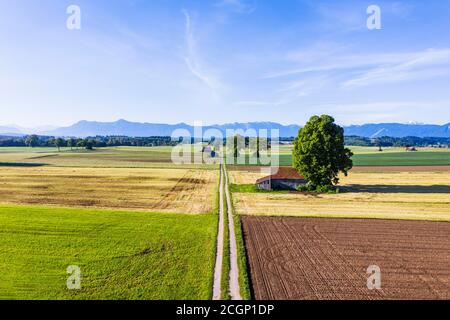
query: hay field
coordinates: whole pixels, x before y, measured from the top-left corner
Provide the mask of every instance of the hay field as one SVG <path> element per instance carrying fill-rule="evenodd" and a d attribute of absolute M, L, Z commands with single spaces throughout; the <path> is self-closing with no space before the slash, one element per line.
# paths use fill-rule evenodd
<path fill-rule="evenodd" d="M 65 148 L 59 152 L 55 149 L 49 148 L 0 148 L 0 167 L 13 165 L 18 166 L 45 166 L 84 167 L 107 168 L 172 168 L 174 165 L 171 157 L 172 147 L 162 146 L 164 147 L 122 147 L 100 148 L 90 151 L 82 149 L 78 150 L 76 149 L 72 150 Z M 192 159 L 192 164 L 184 164 L 182 168 L 211 169 L 218 169 L 218 165 L 194 164 Z"/>
<path fill-rule="evenodd" d="M 193 213 L 210 213 L 213 209 L 218 177 L 218 172 L 214 170 L 201 170 L 185 168 L 173 168 L 168 169 L 156 168 L 93 168 L 40 166 L 42 167 L 12 166 L 1 167 L 0 184 L 0 203 L 6 204 L 35 205 L 46 205 L 68 207 L 90 207 L 119 209 L 127 209 L 164 212 Z"/>
<path fill-rule="evenodd" d="M 231 184 L 251 184 L 255 183 L 256 180 L 263 177 L 268 175 L 266 173 L 262 173 L 259 169 L 259 167 L 254 167 L 254 170 L 234 170 L 232 169 L 228 171 L 229 179 Z"/>
<path fill-rule="evenodd" d="M 295 192 L 274 193 L 268 192 L 256 192 L 234 193 L 233 197 L 237 213 L 245 215 L 325 217 L 371 218 L 429 220 L 450 221 L 450 172 L 391 172 L 387 173 L 371 172 L 351 172 L 348 177 L 341 178 L 341 194 L 306 194 Z M 233 183 L 240 184 L 254 183 L 256 178 L 261 175 L 257 172 L 232 171 L 230 175 Z"/>

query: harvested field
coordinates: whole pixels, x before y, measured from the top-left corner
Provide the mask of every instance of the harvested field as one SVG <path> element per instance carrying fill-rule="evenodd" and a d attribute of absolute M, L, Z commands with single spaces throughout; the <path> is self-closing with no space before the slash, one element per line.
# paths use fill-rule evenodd
<path fill-rule="evenodd" d="M 65 149 L 60 152 L 50 148 L 0 148 L 0 167 L 7 166 L 25 166 L 40 165 L 64 167 L 89 167 L 112 168 L 170 168 L 174 166 L 171 157 L 172 147 L 117 147 L 113 148 L 101 148 L 90 151 L 84 150 L 75 150 Z M 218 165 L 208 164 L 195 164 L 186 164 L 182 166 L 183 168 L 204 169 L 218 169 Z"/>
<path fill-rule="evenodd" d="M 448 193 L 424 193 L 420 194 L 398 193 L 352 193 L 330 194 L 274 193 L 234 193 L 233 197 L 237 213 L 245 215 L 278 216 L 319 217 L 352 218 L 404 219 L 421 220 L 450 221 L 450 205 Z"/>
<path fill-rule="evenodd" d="M 242 217 L 244 234 L 248 255 L 254 297 L 261 300 L 272 299 L 295 299 L 302 300 L 333 299 L 450 299 L 450 223 L 442 222 L 349 219 L 274 218 L 253 217 Z M 368 290 L 366 269 L 371 265 L 378 265 L 381 270 L 381 289 Z"/>
<path fill-rule="evenodd" d="M 262 173 L 258 170 L 253 171 L 235 170 L 231 170 L 233 171 L 228 171 L 229 173 L 230 183 L 237 184 L 253 184 L 260 178 L 261 178 L 268 175 L 264 173 Z"/>
<path fill-rule="evenodd" d="M 282 193 L 272 192 L 234 192 L 233 197 L 237 213 L 247 215 L 322 217 L 376 218 L 387 219 L 433 220 L 450 221 L 450 172 L 392 172 L 386 173 L 368 172 L 351 172 L 348 177 L 342 177 L 340 185 L 341 192 L 337 194 L 321 194 L 294 192 L 286 192 Z M 259 174 L 254 172 L 234 171 L 230 173 L 232 183 L 238 183 L 238 187 L 247 184 L 253 184 Z M 244 188 L 234 188 L 238 190 Z"/>
<path fill-rule="evenodd" d="M 182 169 L 132 168 L 108 168 L 50 167 L 45 166 L 41 167 L 1 167 L 0 186 L 0 203 L 8 204 L 43 205 L 70 207 L 90 207 L 139 210 L 165 212 L 192 213 L 210 213 L 213 209 L 218 175 L 217 171 L 207 170 Z"/>

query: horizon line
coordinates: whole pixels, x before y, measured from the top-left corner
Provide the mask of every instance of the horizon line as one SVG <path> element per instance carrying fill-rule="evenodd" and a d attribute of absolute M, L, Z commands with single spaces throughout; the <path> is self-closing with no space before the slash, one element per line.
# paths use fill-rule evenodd
<path fill-rule="evenodd" d="M 268 120 L 264 121 L 239 121 L 219 123 L 205 124 L 200 120 L 191 122 L 185 122 L 183 121 L 174 123 L 166 122 L 152 122 L 142 121 L 144 122 L 128 120 L 122 118 L 112 121 L 90 120 L 84 119 L 72 122 L 72 124 L 64 125 L 43 124 L 43 125 L 30 126 L 17 124 L 0 124 L 0 127 L 8 127 L 13 128 L 17 130 L 22 129 L 36 129 L 40 127 L 54 127 L 53 129 L 45 130 L 41 131 L 52 131 L 55 129 L 65 128 L 70 127 L 81 122 L 88 122 L 92 123 L 94 122 L 106 124 L 107 123 L 111 124 L 123 121 L 124 122 L 136 124 L 164 125 L 168 125 L 172 126 L 181 125 L 195 126 L 196 122 L 202 123 L 202 126 L 220 126 L 237 124 L 256 123 L 269 123 L 276 124 L 284 126 L 304 126 L 304 124 L 294 123 L 286 123 Z M 450 122 L 439 123 L 408 121 L 410 122 L 368 122 L 357 124 L 341 124 L 338 122 L 334 122 L 342 127 L 357 126 L 370 125 L 389 124 L 412 125 L 429 125 L 444 126 L 450 124 Z"/>

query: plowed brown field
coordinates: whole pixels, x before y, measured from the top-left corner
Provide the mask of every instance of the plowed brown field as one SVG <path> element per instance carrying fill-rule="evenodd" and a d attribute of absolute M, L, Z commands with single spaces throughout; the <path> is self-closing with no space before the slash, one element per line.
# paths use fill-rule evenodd
<path fill-rule="evenodd" d="M 336 219 L 247 217 L 243 216 L 242 221 L 249 262 L 253 291 L 255 299 L 334 299 L 450 299 L 450 223 L 443 222 L 357 219 Z M 378 265 L 381 270 L 381 289 L 368 290 L 366 269 L 371 265 Z"/>

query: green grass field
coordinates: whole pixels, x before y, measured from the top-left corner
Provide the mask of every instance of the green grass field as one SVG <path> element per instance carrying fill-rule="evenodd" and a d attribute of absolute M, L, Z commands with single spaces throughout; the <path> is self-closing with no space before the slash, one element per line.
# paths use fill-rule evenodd
<path fill-rule="evenodd" d="M 209 299 L 211 294 L 217 220 L 217 215 L 189 215 L 79 209 L 64 209 L 18 206 L 0 206 L 0 299 Z M 81 290 L 68 290 L 66 286 L 67 277 L 66 268 L 70 265 L 78 265 L 81 269 Z"/>
<path fill-rule="evenodd" d="M 387 152 L 385 153 L 381 152 L 377 153 L 357 154 L 353 156 L 354 165 L 359 166 L 427 166 L 446 165 L 450 165 L 450 152 L 419 151 L 417 152 L 403 152 L 391 153 Z"/>
<path fill-rule="evenodd" d="M 277 193 L 288 193 L 292 191 L 286 190 L 268 190 L 258 189 L 255 184 L 256 183 L 252 183 L 250 184 L 231 184 L 230 187 L 230 192 L 247 193 L 268 193 L 272 194 Z"/>
<path fill-rule="evenodd" d="M 380 153 L 376 147 L 350 147 L 354 155 L 352 158 L 354 166 L 427 166 L 450 165 L 450 149 L 444 149 L 418 148 L 419 151 L 415 152 L 409 152 L 402 148 L 386 148 Z M 279 153 L 279 166 L 292 166 L 292 146 L 280 146 Z M 234 159 L 231 159 L 231 161 L 227 161 L 227 164 L 233 164 Z"/>
<path fill-rule="evenodd" d="M 209 299 L 212 294 L 212 282 L 217 230 L 217 165 L 174 165 L 171 161 L 171 147 L 119 147 L 97 149 L 92 151 L 49 148 L 0 148 L 0 233 L 0 299 Z M 68 276 L 66 269 L 70 264 L 81 267 L 81 290 L 68 290 L 66 286 Z M 193 199 L 197 195 L 203 195 L 205 199 Z"/>

